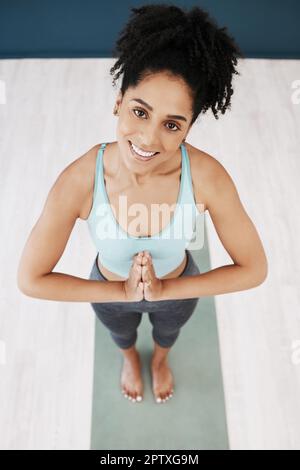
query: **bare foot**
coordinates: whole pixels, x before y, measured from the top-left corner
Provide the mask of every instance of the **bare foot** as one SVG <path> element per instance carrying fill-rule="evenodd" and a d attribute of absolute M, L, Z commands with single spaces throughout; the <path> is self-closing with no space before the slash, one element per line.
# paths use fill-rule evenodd
<path fill-rule="evenodd" d="M 151 364 L 152 380 L 152 386 L 154 395 L 157 403 L 163 403 L 173 396 L 174 387 L 173 376 L 171 370 L 168 365 L 166 358 L 158 362 L 152 360 Z"/>
<path fill-rule="evenodd" d="M 141 364 L 140 357 L 138 351 L 135 351 L 130 358 L 124 357 L 123 364 L 121 376 L 121 384 L 122 392 L 125 398 L 127 398 L 133 402 L 141 401 L 143 397 L 143 386 L 141 374 Z"/>

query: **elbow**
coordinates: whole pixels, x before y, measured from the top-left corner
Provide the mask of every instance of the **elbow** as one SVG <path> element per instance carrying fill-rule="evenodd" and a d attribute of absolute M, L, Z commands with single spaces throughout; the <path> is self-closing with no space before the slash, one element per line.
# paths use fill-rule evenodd
<path fill-rule="evenodd" d="M 254 287 L 256 287 L 264 283 L 267 278 L 268 274 L 268 260 L 266 254 L 264 250 L 261 251 L 263 252 L 261 252 L 255 256 L 254 255 L 253 261 L 251 264 L 252 271 L 253 273 L 253 278 L 255 281 Z"/>
<path fill-rule="evenodd" d="M 33 294 L 36 292 L 37 288 L 38 280 L 39 278 L 20 266 L 19 265 L 17 272 L 16 279 L 17 287 L 21 293 L 28 297 L 37 297 Z"/>
<path fill-rule="evenodd" d="M 250 265 L 239 265 L 239 266 L 244 268 L 246 281 L 249 288 L 257 287 L 258 286 L 262 284 L 266 279 L 268 275 L 268 266 L 267 261 L 262 261 L 264 262 L 257 264 L 256 262 L 255 267 L 253 264 L 249 266 Z"/>
<path fill-rule="evenodd" d="M 17 286 L 21 293 L 22 293 L 28 297 L 39 299 L 46 299 L 49 297 L 44 297 L 45 289 L 44 290 L 41 284 L 41 279 L 45 276 L 38 276 L 40 277 L 30 278 L 31 279 L 18 277 L 17 284 Z"/>
<path fill-rule="evenodd" d="M 259 270 L 257 270 L 256 268 L 254 278 L 255 276 L 255 287 L 260 285 L 264 283 L 267 278 L 268 274 L 268 264 L 266 260 L 265 262 L 260 265 Z"/>
<path fill-rule="evenodd" d="M 19 291 L 24 295 L 27 297 L 38 299 L 42 299 L 43 298 L 42 296 L 36 288 L 30 287 L 26 286 L 28 287 L 20 286 L 18 284 Z"/>
<path fill-rule="evenodd" d="M 26 276 L 24 276 L 24 272 L 21 272 L 20 265 L 18 268 L 16 279 L 16 284 L 19 291 L 23 294 L 27 295 L 26 290 Z"/>
<path fill-rule="evenodd" d="M 26 296 L 31 297 L 32 297 L 30 289 L 22 284 L 18 282 L 17 285 L 18 288 L 20 292 Z"/>
<path fill-rule="evenodd" d="M 267 277 L 268 273 L 267 270 L 265 273 L 258 278 L 258 282 L 257 282 L 256 286 L 258 286 L 264 283 Z"/>
<path fill-rule="evenodd" d="M 266 255 L 264 256 L 264 260 L 262 264 L 262 278 L 260 284 L 261 284 L 267 279 L 268 273 L 268 261 Z"/>
<path fill-rule="evenodd" d="M 29 282 L 25 280 L 18 277 L 17 282 L 17 286 L 20 292 L 26 296 L 29 297 L 34 297 L 33 293 L 32 284 L 29 284 Z"/>

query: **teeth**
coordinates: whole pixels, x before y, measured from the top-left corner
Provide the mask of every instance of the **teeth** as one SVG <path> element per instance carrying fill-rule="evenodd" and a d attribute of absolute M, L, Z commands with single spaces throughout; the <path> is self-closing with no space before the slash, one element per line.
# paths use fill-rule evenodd
<path fill-rule="evenodd" d="M 131 145 L 134 151 L 139 155 L 145 157 L 149 157 L 153 156 L 156 152 L 145 152 L 140 149 L 132 143 L 131 144 Z"/>

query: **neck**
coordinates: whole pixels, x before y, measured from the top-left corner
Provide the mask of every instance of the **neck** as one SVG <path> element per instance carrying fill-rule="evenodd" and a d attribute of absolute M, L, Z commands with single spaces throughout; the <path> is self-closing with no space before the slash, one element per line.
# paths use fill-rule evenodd
<path fill-rule="evenodd" d="M 118 150 L 118 147 L 116 147 L 116 156 L 114 168 L 114 173 L 117 178 L 121 178 L 126 181 L 132 186 L 137 187 L 142 187 L 146 186 L 151 183 L 153 186 L 153 177 L 160 176 L 165 176 L 169 174 L 173 173 L 178 170 L 178 168 L 181 164 L 181 150 L 180 148 L 170 157 L 166 160 L 159 162 L 159 155 L 156 162 L 158 164 L 153 166 L 150 170 L 145 163 L 144 169 L 143 167 L 139 172 L 128 168 L 125 163 L 123 158 Z"/>

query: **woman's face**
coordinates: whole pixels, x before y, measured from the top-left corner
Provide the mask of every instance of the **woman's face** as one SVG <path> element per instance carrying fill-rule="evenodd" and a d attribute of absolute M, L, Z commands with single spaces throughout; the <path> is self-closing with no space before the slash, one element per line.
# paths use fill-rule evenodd
<path fill-rule="evenodd" d="M 174 156 L 189 131 L 192 117 L 192 102 L 186 85 L 182 80 L 163 73 L 156 73 L 146 78 L 134 88 L 128 88 L 123 98 L 120 91 L 117 101 L 119 116 L 117 128 L 117 137 L 120 153 L 126 166 L 133 171 L 139 173 L 151 172 Z M 132 152 L 130 143 L 147 152 L 159 152 L 146 161 L 138 161 Z"/>

